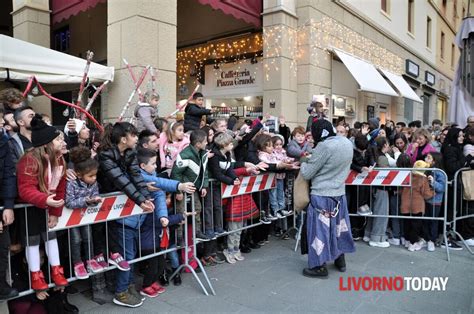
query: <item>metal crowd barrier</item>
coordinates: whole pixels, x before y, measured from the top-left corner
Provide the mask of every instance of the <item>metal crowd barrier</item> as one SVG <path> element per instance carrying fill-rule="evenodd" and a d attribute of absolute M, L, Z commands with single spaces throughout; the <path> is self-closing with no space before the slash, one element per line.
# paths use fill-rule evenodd
<path fill-rule="evenodd" d="M 459 237 L 466 248 L 470 253 L 474 255 L 474 252 L 466 242 L 460 231 L 458 231 L 458 222 L 466 224 L 470 223 L 469 228 L 474 230 L 474 200 L 470 200 L 466 199 L 465 193 L 465 189 L 464 185 L 461 180 L 463 173 L 470 171 L 474 171 L 469 168 L 462 168 L 457 171 L 454 176 L 453 183 L 453 215 L 452 228 L 452 232 Z M 472 181 L 471 184 L 474 184 Z M 474 237 L 472 234 L 471 237 Z"/>

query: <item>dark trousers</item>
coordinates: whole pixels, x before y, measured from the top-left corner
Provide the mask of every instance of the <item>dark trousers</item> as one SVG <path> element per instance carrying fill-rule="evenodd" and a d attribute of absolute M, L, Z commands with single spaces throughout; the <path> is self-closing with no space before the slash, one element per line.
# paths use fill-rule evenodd
<path fill-rule="evenodd" d="M 91 225 L 91 229 L 93 246 L 94 255 L 99 255 L 97 254 L 103 253 L 106 258 L 107 258 L 106 249 L 106 240 L 105 227 L 105 223 L 99 223 Z M 115 246 L 115 252 L 118 252 L 118 250 Z M 108 223 L 108 224 L 110 228 L 111 222 Z"/>
<path fill-rule="evenodd" d="M 204 218 L 204 232 L 211 231 L 215 231 L 223 228 L 223 214 L 221 194 L 221 186 L 218 182 L 213 182 L 210 187 L 204 201 L 205 206 L 203 220 Z"/>
<path fill-rule="evenodd" d="M 144 275 L 143 284 L 143 288 L 151 286 L 155 282 L 156 282 L 161 275 L 164 274 L 165 268 L 166 263 L 164 255 L 160 255 L 149 259 L 145 261 L 145 268 L 143 273 Z M 142 253 L 143 256 L 156 253 L 152 250 L 143 250 Z M 161 251 L 161 249 L 157 248 L 157 252 Z"/>
<path fill-rule="evenodd" d="M 438 229 L 439 221 L 433 220 L 424 220 L 422 221 L 423 227 L 423 233 L 426 240 L 435 242 L 437 239 L 439 234 Z M 439 214 L 441 209 L 441 205 L 435 205 L 427 203 L 426 204 L 425 208 L 426 206 L 425 215 L 427 217 L 439 217 Z"/>
<path fill-rule="evenodd" d="M 404 219 L 404 229 L 405 239 L 409 241 L 413 244 L 417 242 L 422 234 L 423 225 L 423 221 L 419 219 Z M 416 217 L 420 217 L 424 214 L 420 213 L 418 214 L 412 214 L 412 216 Z M 401 214 L 404 216 L 411 216 L 408 214 Z"/>
<path fill-rule="evenodd" d="M 6 284 L 6 272 L 9 266 L 8 259 L 10 240 L 10 236 L 9 231 L 7 226 L 3 226 L 3 231 L 0 235 L 0 287 L 5 284 Z"/>

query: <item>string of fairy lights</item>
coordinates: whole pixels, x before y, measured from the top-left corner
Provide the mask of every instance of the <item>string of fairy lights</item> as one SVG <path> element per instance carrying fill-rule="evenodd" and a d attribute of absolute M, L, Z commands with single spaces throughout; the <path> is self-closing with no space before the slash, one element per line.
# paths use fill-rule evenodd
<path fill-rule="evenodd" d="M 264 27 L 263 32 L 240 38 L 229 40 L 218 41 L 179 50 L 177 54 L 177 75 L 179 85 L 184 85 L 192 78 L 198 81 L 203 73 L 198 67 L 210 62 L 214 63 L 214 75 L 220 75 L 222 64 L 232 62 L 237 66 L 237 70 L 250 58 L 256 58 L 259 52 L 263 51 L 263 68 L 265 80 L 269 81 L 273 72 L 281 70 L 280 57 L 288 60 L 290 73 L 296 77 L 298 64 L 309 63 L 318 66 L 322 61 L 327 62 L 331 57 L 330 48 L 338 48 L 353 55 L 370 62 L 376 66 L 397 74 L 403 73 L 403 59 L 374 41 L 365 37 L 356 31 L 327 16 L 318 21 L 310 20 L 295 29 L 285 25 L 279 25 Z"/>

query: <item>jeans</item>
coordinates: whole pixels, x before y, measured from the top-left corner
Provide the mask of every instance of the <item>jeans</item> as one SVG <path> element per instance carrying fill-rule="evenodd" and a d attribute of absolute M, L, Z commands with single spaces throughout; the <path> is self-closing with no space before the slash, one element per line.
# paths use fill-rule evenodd
<path fill-rule="evenodd" d="M 173 269 L 177 269 L 179 266 L 180 265 L 178 253 L 177 251 L 172 251 L 168 253 L 167 252 L 168 258 L 169 256 L 171 266 Z M 169 248 L 175 248 L 176 246 L 177 245 L 173 244 L 168 247 Z"/>
<path fill-rule="evenodd" d="M 71 252 L 71 256 L 73 264 L 75 264 L 83 261 L 81 254 L 81 244 L 84 243 L 84 247 L 86 255 L 85 256 L 85 260 L 93 259 L 93 255 L 90 231 L 91 233 L 90 226 L 81 226 L 70 229 Z"/>
<path fill-rule="evenodd" d="M 118 224 L 114 222 L 111 222 L 116 224 L 116 232 L 115 236 L 117 239 L 117 243 L 120 249 L 119 253 L 121 253 L 125 260 L 129 261 L 135 258 L 137 250 L 139 233 L 137 229 L 133 229 L 127 226 L 123 227 L 122 224 Z M 133 270 L 133 264 L 130 264 L 130 271 L 117 271 L 116 278 L 116 293 L 119 293 L 127 291 L 130 284 L 134 283 Z"/>
<path fill-rule="evenodd" d="M 284 183 L 284 179 L 277 179 L 276 182 L 276 186 L 275 188 L 270 190 L 269 193 L 269 199 L 272 212 L 272 215 L 276 215 L 277 211 L 284 209 L 285 209 L 285 198 Z"/>
<path fill-rule="evenodd" d="M 379 242 L 386 241 L 386 231 L 388 223 L 388 217 L 374 217 L 368 219 L 367 225 L 365 229 L 365 236 L 370 237 L 370 241 Z M 373 215 L 388 215 L 389 211 L 389 200 L 388 191 L 381 189 L 375 189 L 375 196 L 373 204 Z"/>
<path fill-rule="evenodd" d="M 404 224 L 402 223 L 401 219 L 394 218 L 390 218 L 392 229 L 392 234 L 393 238 L 399 239 L 404 235 L 403 228 Z M 389 199 L 390 215 L 400 215 L 399 209 L 401 203 L 400 198 L 398 194 L 396 195 L 391 194 Z"/>

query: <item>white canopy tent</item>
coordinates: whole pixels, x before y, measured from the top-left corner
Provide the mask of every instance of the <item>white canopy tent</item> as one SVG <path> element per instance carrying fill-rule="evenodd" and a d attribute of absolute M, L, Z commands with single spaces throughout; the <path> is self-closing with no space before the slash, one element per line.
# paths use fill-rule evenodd
<path fill-rule="evenodd" d="M 80 84 L 84 73 L 84 69 L 86 65 L 86 60 L 14 38 L 2 35 L 0 35 L 0 80 L 7 80 L 27 82 L 31 76 L 35 76 L 38 82 L 48 84 Z M 91 63 L 88 75 L 90 82 L 113 81 L 114 75 L 114 68 L 105 66 L 95 63 Z"/>

